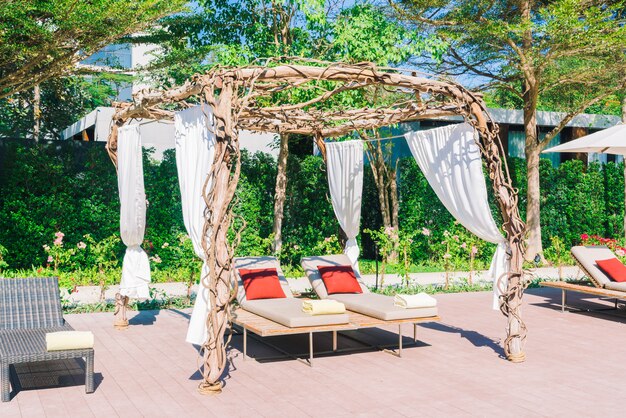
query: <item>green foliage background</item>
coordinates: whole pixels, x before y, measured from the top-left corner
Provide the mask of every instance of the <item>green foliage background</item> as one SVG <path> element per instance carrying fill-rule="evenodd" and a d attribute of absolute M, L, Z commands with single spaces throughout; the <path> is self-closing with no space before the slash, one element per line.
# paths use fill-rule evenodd
<path fill-rule="evenodd" d="M 0 146 L 0 244 L 4 247 L 2 260 L 10 270 L 45 266 L 47 255 L 42 245 L 51 245 L 56 231 L 63 231 L 66 248 L 75 248 L 89 233 L 96 242 L 119 234 L 119 205 L 115 172 L 102 145 L 97 143 L 55 142 L 36 144 L 23 141 L 1 140 Z M 554 169 L 547 160 L 541 162 L 543 245 L 550 247 L 552 237 L 559 237 L 566 247 L 578 243 L 582 233 L 618 238 L 622 236 L 624 191 L 623 164 L 590 164 L 587 168 L 581 161 L 571 160 Z M 413 160 L 407 157 L 400 162 L 400 228 L 413 235 L 410 257 L 414 264 L 431 268 L 443 265 L 443 255 L 450 252 L 453 269 L 468 268 L 469 248 L 474 244 L 478 249 L 476 268 L 487 266 L 492 256 L 492 245 L 478 240 L 457 223 L 441 204 Z M 286 266 L 297 266 L 302 256 L 320 253 L 336 247 L 339 229 L 330 203 L 324 162 L 319 156 L 291 154 L 288 165 L 289 177 L 284 225 L 284 251 L 279 255 Z M 185 239 L 174 151 L 167 151 L 160 163 L 151 160 L 149 151 L 145 155 L 144 167 L 147 198 L 149 202 L 145 248 L 152 258 L 159 257 L 161 263 L 152 262 L 156 281 L 185 280 L 198 269 L 191 244 Z M 236 212 L 246 223 L 238 255 L 268 255 L 273 219 L 273 199 L 276 165 L 274 157 L 262 153 L 250 154 L 242 152 L 242 175 L 237 194 Z M 378 229 L 381 225 L 375 188 L 370 171 L 365 169 L 362 229 Z M 71 272 L 82 284 L 96 263 L 88 248 L 85 255 L 75 256 L 71 264 L 60 267 L 60 271 Z M 524 217 L 525 165 L 523 160 L 511 159 L 510 165 L 515 184 L 520 190 L 520 208 Z M 375 257 L 374 245 L 368 234 L 361 233 L 362 257 L 371 259 Z M 118 261 L 123 256 L 123 244 L 117 243 L 115 251 Z"/>

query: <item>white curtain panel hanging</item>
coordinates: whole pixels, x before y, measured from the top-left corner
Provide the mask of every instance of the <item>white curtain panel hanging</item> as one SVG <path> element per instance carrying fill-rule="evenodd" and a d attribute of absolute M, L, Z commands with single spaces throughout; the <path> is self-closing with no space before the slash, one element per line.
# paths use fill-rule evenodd
<path fill-rule="evenodd" d="M 126 125 L 119 130 L 117 158 L 118 164 L 118 185 L 120 201 L 120 230 L 122 241 L 127 247 L 123 260 L 120 293 L 131 298 L 149 298 L 149 284 L 151 280 L 148 256 L 141 247 L 144 238 L 146 218 L 146 202 L 143 173 L 142 150 L 139 125 Z"/>
<path fill-rule="evenodd" d="M 341 227 L 346 234 L 347 240 L 344 252 L 350 259 L 354 268 L 358 273 L 358 259 L 360 252 L 356 239 L 359 232 L 363 183 L 363 158 L 364 150 L 362 141 L 332 142 L 326 142 L 327 174 L 333 209 Z"/>
<path fill-rule="evenodd" d="M 201 278 L 207 277 L 208 271 L 205 254 L 202 248 L 202 235 L 204 226 L 206 206 L 202 193 L 204 185 L 213 163 L 215 148 L 215 136 L 209 128 L 213 123 L 213 113 L 211 107 L 207 105 L 199 105 L 176 113 L 174 118 L 175 122 L 175 137 L 176 159 L 182 202 L 183 217 L 186 230 L 192 242 L 196 254 L 203 262 Z M 186 341 L 193 344 L 202 345 L 206 340 L 207 336 L 206 321 L 210 306 L 208 289 L 201 284 L 199 288 L 189 324 Z"/>
<path fill-rule="evenodd" d="M 492 215 L 489 205 L 486 185 L 482 167 L 481 153 L 475 141 L 476 132 L 469 124 L 463 123 L 422 131 L 408 132 L 405 136 L 414 158 L 440 200 L 457 221 L 478 237 L 486 241 L 498 244 L 489 271 L 489 278 L 494 281 L 494 290 L 493 309 L 499 309 L 499 296 L 507 286 L 506 274 L 509 270 L 508 243 L 500 231 Z"/>

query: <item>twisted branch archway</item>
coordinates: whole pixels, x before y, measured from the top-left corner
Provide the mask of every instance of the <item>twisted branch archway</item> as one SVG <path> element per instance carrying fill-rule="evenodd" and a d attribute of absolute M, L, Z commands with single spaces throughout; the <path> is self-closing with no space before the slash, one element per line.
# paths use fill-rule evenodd
<path fill-rule="evenodd" d="M 481 97 L 454 82 L 418 75 L 412 71 L 376 67 L 370 63 L 351 65 L 346 64 L 300 61 L 300 64 L 277 64 L 236 68 L 216 68 L 203 75 L 197 75 L 179 87 L 163 91 L 144 90 L 134 95 L 134 103 L 119 103 L 107 148 L 115 164 L 117 144 L 117 129 L 132 118 L 173 119 L 173 109 L 189 104 L 185 101 L 205 102 L 213 107 L 215 119 L 216 150 L 211 172 L 205 183 L 204 196 L 207 206 L 203 244 L 210 271 L 208 277 L 202 277 L 202 285 L 209 288 L 211 311 L 207 319 L 208 338 L 204 345 L 204 380 L 202 389 L 219 392 L 227 359 L 224 336 L 229 324 L 231 302 L 233 297 L 233 246 L 228 242 L 227 233 L 232 223 L 232 203 L 239 178 L 240 164 L 238 129 L 268 132 L 313 135 L 323 155 L 325 151 L 323 138 L 347 135 L 356 130 L 377 128 L 402 122 L 450 116 L 461 116 L 480 133 L 479 146 L 493 185 L 493 189 L 503 220 L 503 228 L 510 247 L 511 267 L 508 284 L 501 297 L 501 311 L 508 318 L 507 336 L 504 342 L 504 349 L 508 360 L 524 361 L 523 342 L 527 333 L 520 311 L 523 289 L 522 273 L 524 224 L 519 215 L 517 191 L 513 188 L 498 134 L 498 128 L 489 115 Z M 385 99 L 367 100 L 383 88 Z M 378 106 L 353 106 L 354 102 L 379 103 Z M 493 286 L 503 286 L 502 278 Z"/>

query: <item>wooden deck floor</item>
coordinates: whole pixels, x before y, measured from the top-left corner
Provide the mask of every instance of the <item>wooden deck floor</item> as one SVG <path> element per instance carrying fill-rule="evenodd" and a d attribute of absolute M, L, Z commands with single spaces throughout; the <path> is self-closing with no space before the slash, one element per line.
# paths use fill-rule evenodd
<path fill-rule="evenodd" d="M 81 363 L 63 362 L 35 365 L 17 370 L 22 388 L 9 403 L 0 403 L 0 417 L 172 417 L 305 416 L 328 417 L 359 416 L 490 416 L 499 417 L 550 416 L 623 416 L 626 368 L 626 311 L 613 316 L 602 313 L 560 312 L 560 291 L 553 289 L 533 289 L 526 294 L 524 312 L 529 331 L 526 347 L 527 361 L 521 365 L 503 361 L 500 343 L 506 322 L 500 313 L 491 310 L 491 295 L 487 293 L 438 295 L 441 322 L 418 325 L 420 345 L 404 350 L 402 359 L 372 349 L 326 356 L 317 359 L 313 369 L 291 359 L 263 362 L 241 360 L 241 336 L 234 337 L 230 354 L 232 360 L 223 394 L 216 396 L 202 396 L 195 391 L 201 375 L 196 372 L 199 359 L 195 348 L 184 342 L 189 311 L 161 311 L 133 313 L 129 331 L 113 330 L 111 314 L 68 315 L 67 319 L 77 330 L 93 330 L 96 336 L 96 392 L 90 395 L 83 393 Z M 380 344 L 395 344 L 397 326 L 359 331 L 359 338 Z M 306 352 L 308 341 L 305 335 L 272 337 L 272 343 L 293 353 Z M 583 306 L 611 305 L 589 295 L 571 294 L 569 304 Z M 248 349 L 251 356 L 267 357 L 278 354 L 272 349 L 251 339 Z M 332 342 L 330 333 L 315 338 L 316 350 L 328 350 Z M 46 380 L 47 388 L 32 389 L 33 373 Z M 364 348 L 351 339 L 339 337 L 339 347 Z M 412 342 L 412 329 L 406 328 L 406 343 Z"/>

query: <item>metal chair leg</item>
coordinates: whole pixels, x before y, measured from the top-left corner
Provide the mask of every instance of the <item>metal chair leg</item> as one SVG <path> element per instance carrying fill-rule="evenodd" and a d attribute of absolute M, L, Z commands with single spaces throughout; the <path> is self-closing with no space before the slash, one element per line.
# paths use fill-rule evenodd
<path fill-rule="evenodd" d="M 2 392 L 1 397 L 2 402 L 6 402 L 10 401 L 10 383 L 9 364 L 2 362 L 0 366 L 0 383 Z"/>
<path fill-rule="evenodd" d="M 402 357 L 402 324 L 398 324 L 399 345 L 398 352 L 398 357 Z"/>
<path fill-rule="evenodd" d="M 309 364 L 312 368 L 313 354 L 313 332 L 309 332 Z"/>
<path fill-rule="evenodd" d="M 85 389 L 86 393 L 93 393 L 95 389 L 94 380 L 94 353 L 92 353 L 85 358 L 86 365 L 85 378 Z"/>
<path fill-rule="evenodd" d="M 243 360 L 246 361 L 247 357 L 247 329 L 244 325 L 243 330 Z"/>

